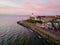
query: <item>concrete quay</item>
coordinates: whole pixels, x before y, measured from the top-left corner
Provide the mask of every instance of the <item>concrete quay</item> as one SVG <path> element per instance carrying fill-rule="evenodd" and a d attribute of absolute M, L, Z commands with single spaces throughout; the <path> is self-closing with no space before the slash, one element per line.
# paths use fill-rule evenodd
<path fill-rule="evenodd" d="M 18 21 L 17 23 L 21 25 L 30 29 L 33 31 L 34 31 L 40 35 L 45 38 L 47 38 L 52 41 L 59 45 L 60 45 L 60 36 L 54 34 L 44 30 L 43 29 L 39 27 L 34 24 L 30 23 L 26 21 Z"/>

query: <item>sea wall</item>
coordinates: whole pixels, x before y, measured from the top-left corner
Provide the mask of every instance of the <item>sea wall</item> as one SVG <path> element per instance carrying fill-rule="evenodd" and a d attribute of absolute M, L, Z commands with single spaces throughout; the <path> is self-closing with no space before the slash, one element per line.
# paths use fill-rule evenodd
<path fill-rule="evenodd" d="M 18 21 L 17 23 L 24 26 L 25 27 L 30 28 L 28 29 L 32 29 L 32 31 L 34 31 L 40 35 L 46 38 L 47 38 L 52 41 L 60 45 L 60 36 L 55 35 L 42 29 L 34 24 L 30 23 L 26 21 Z"/>

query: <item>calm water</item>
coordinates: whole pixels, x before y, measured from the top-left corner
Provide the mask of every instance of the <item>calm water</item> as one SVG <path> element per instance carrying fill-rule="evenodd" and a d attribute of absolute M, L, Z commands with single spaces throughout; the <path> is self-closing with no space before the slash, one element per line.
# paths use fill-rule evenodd
<path fill-rule="evenodd" d="M 0 45 L 53 45 L 53 43 L 52 43 L 48 40 L 43 38 L 34 32 L 29 29 L 26 28 L 20 25 L 19 25 L 16 23 L 17 21 L 26 19 L 30 16 L 10 16 L 12 15 L 7 16 L 6 14 L 6 16 L 2 15 L 4 16 L 0 15 Z"/>

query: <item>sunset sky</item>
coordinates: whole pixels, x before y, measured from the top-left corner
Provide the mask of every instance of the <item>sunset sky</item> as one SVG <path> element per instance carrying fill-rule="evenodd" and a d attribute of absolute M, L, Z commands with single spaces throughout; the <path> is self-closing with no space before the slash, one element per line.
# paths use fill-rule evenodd
<path fill-rule="evenodd" d="M 0 0 L 0 14 L 12 14 L 25 15 L 31 15 L 29 14 L 34 13 L 36 15 L 55 15 L 60 14 L 60 0 Z"/>

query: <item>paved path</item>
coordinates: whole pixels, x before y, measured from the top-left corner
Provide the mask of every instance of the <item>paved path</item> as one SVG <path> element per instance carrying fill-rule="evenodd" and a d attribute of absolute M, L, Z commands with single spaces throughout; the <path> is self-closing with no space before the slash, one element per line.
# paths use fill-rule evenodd
<path fill-rule="evenodd" d="M 60 29 L 59 31 L 49 30 L 44 30 L 48 32 L 49 32 L 58 36 L 60 36 Z"/>

